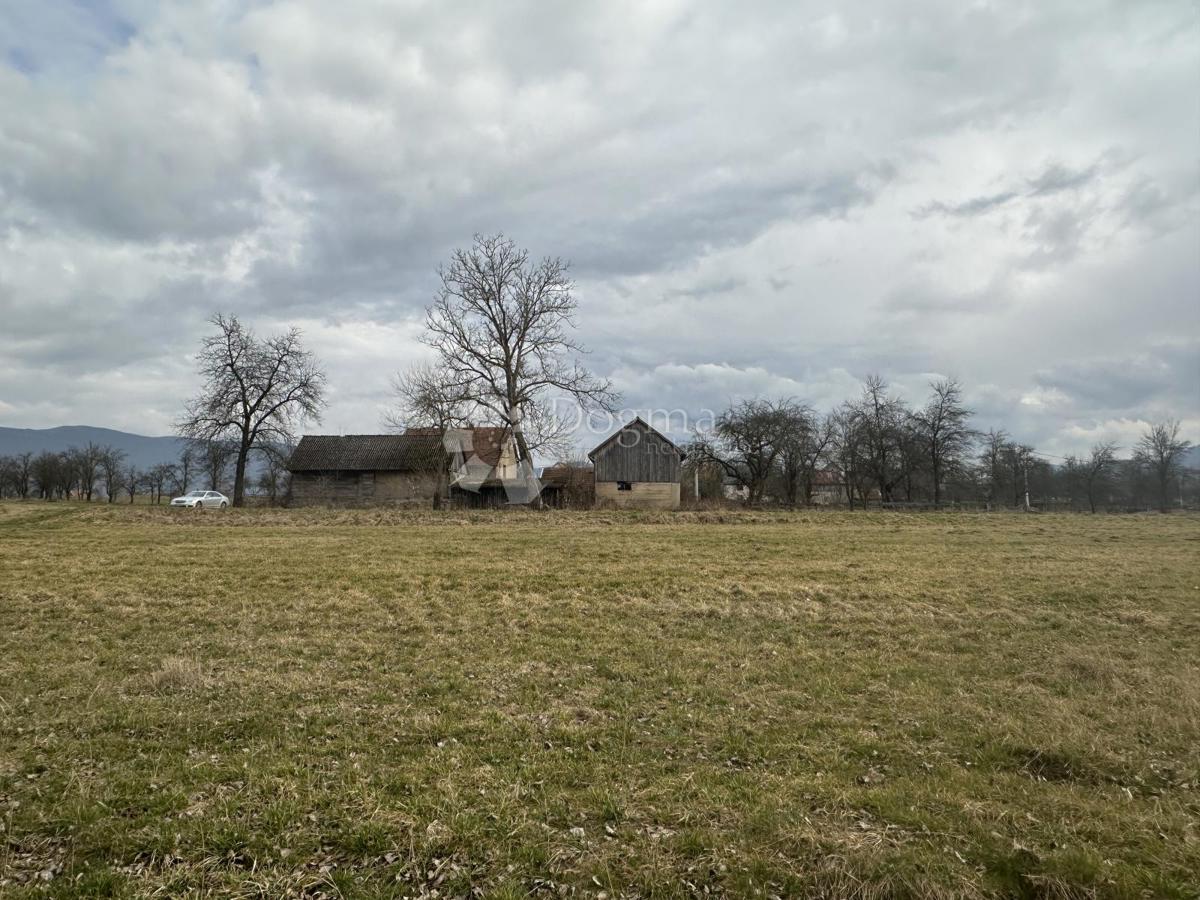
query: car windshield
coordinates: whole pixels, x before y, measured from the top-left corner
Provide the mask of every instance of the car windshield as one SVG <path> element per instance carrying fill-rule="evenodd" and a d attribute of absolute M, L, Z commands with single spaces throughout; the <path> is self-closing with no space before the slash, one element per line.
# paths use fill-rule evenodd
<path fill-rule="evenodd" d="M 206 495 L 206 491 L 191 491 L 185 496 L 190 497 L 202 497 Z"/>

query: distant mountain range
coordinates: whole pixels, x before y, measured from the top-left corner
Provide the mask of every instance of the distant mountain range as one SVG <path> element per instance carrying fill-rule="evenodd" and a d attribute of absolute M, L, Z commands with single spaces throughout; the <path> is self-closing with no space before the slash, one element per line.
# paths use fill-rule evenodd
<path fill-rule="evenodd" d="M 62 426 L 45 429 L 25 429 L 0 427 L 0 457 L 29 452 L 36 454 L 45 451 L 58 452 L 74 447 L 82 447 L 91 442 L 101 446 L 108 445 L 125 452 L 127 462 L 143 470 L 162 463 L 172 463 L 178 461 L 185 442 L 174 436 L 144 436 L 106 428 L 86 426 Z"/>

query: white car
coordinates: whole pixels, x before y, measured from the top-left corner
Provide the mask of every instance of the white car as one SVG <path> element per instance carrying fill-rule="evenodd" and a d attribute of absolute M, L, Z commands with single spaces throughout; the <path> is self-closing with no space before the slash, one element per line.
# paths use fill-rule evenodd
<path fill-rule="evenodd" d="M 170 507 L 186 507 L 198 509 L 209 508 L 225 509 L 230 505 L 229 499 L 224 495 L 216 491 L 206 491 L 196 490 L 171 500 Z"/>

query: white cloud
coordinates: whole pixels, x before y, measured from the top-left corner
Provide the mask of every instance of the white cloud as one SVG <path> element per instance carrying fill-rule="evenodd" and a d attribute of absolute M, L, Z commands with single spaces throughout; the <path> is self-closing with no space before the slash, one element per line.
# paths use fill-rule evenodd
<path fill-rule="evenodd" d="M 793 395 L 825 407 L 855 392 L 858 378 L 879 371 L 917 400 L 931 371 L 962 378 L 984 425 L 1004 425 L 1027 441 L 1070 449 L 1110 423 L 1167 415 L 1200 419 L 1200 176 L 1195 73 L 1200 17 L 1192 3 L 984 5 L 939 1 L 855 4 L 834 14 L 814 3 L 781 3 L 752 11 L 681 1 L 489 8 L 453 3 L 147 3 L 122 0 L 64 20 L 51 4 L 18 19 L 0 11 L 0 320 L 6 325 L 0 415 L 6 425 L 100 424 L 164 432 L 193 383 L 188 367 L 206 317 L 222 308 L 265 330 L 300 322 L 330 368 L 330 429 L 374 430 L 391 372 L 426 351 L 417 342 L 420 309 L 433 293 L 435 266 L 474 233 L 503 229 L 534 252 L 569 256 L 579 282 L 581 339 L 594 350 L 588 363 L 618 381 L 630 406 L 699 408 L 754 392 Z"/>

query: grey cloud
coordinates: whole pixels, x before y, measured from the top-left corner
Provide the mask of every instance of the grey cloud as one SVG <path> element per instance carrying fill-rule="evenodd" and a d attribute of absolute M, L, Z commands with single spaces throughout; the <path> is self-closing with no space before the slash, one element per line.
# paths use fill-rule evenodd
<path fill-rule="evenodd" d="M 1098 177 L 1099 163 L 1080 169 L 1075 169 L 1056 163 L 1048 166 L 1037 175 L 1026 180 L 1025 189 L 1011 189 L 979 196 L 957 203 L 947 203 L 940 201 L 932 201 L 917 209 L 913 215 L 919 219 L 938 214 L 954 217 L 971 217 L 986 214 L 1007 205 L 1020 198 L 1041 198 L 1083 187 Z"/>
<path fill-rule="evenodd" d="M 1117 201 L 1116 208 L 1125 225 L 1148 230 L 1151 234 L 1164 235 L 1195 222 L 1200 206 L 1196 203 L 1200 194 L 1200 176 L 1193 170 L 1179 173 L 1163 183 L 1144 175 L 1138 178 Z"/>
<path fill-rule="evenodd" d="M 197 339 L 205 327 L 206 307 L 213 311 L 222 308 L 219 293 L 213 294 L 198 278 L 173 282 L 134 300 L 119 300 L 98 290 L 82 290 L 65 301 L 40 306 L 16 303 L 10 290 L 0 284 L 0 304 L 8 308 L 6 353 L 32 371 L 52 372 L 71 377 L 80 377 L 99 372 L 114 373 L 122 369 L 176 355 L 188 359 L 195 352 Z"/>
<path fill-rule="evenodd" d="M 1035 209 L 1030 212 L 1026 220 L 1026 234 L 1033 248 L 1024 258 L 1023 264 L 1034 268 L 1063 263 L 1073 258 L 1078 254 L 1089 226 L 1090 219 L 1087 210 L 1069 206 L 1051 210 Z"/>
<path fill-rule="evenodd" d="M 1086 168 L 1075 170 L 1060 164 L 1052 164 L 1036 177 L 1028 180 L 1029 196 L 1036 197 L 1046 196 L 1064 191 L 1077 189 L 1091 182 L 1097 175 L 1098 166 L 1094 164 Z"/>
<path fill-rule="evenodd" d="M 688 287 L 671 289 L 666 292 L 665 297 L 670 298 L 678 297 L 692 299 L 700 299 L 728 294 L 743 286 L 747 282 L 740 278 L 725 278 Z"/>
<path fill-rule="evenodd" d="M 766 180 L 752 176 L 694 194 L 672 198 L 669 202 L 631 213 L 625 221 L 611 223 L 608 227 L 614 232 L 583 236 L 569 253 L 581 273 L 635 274 L 677 263 L 701 250 L 721 248 L 753 239 L 769 225 L 782 219 L 802 219 L 845 215 L 855 207 L 869 204 L 880 189 L 879 181 L 887 177 L 888 165 L 869 166 L 863 173 L 849 171 L 818 178 L 789 176 Z"/>
<path fill-rule="evenodd" d="M 1182 410 L 1194 406 L 1200 394 L 1200 341 L 1192 339 L 1156 345 L 1141 353 L 1108 358 L 1093 358 L 1056 364 L 1035 373 L 1034 382 L 1041 387 L 1058 390 L 1070 397 L 1072 401 L 1098 417 L 1134 417 L 1154 412 L 1165 415 L 1173 409 Z"/>
<path fill-rule="evenodd" d="M 1177 125 L 1194 113 L 1193 54 L 1200 32 L 1187 0 L 1150 5 L 1044 3 L 1023 12 L 934 0 L 899 7 L 877 2 L 836 10 L 782 1 L 752 11 L 701 4 L 577 4 L 550 10 L 529 0 L 513 6 L 285 3 L 206 5 L 125 0 L 83 8 L 21 2 L 0 12 L 0 322 L 5 322 L 0 387 L 10 424 L 117 423 L 163 432 L 187 385 L 188 358 L 207 315 L 221 308 L 262 323 L 302 320 L 328 358 L 342 427 L 377 427 L 372 387 L 417 350 L 410 334 L 434 288 L 436 265 L 474 233 L 504 230 L 534 253 L 569 257 L 580 286 L 580 334 L 598 371 L 619 374 L 632 396 L 692 406 L 753 389 L 792 389 L 824 399 L 876 369 L 907 383 L 942 370 L 992 388 L 998 415 L 1032 389 L 1078 398 L 1053 412 L 1010 409 L 1040 441 L 1066 426 L 1053 417 L 1109 414 L 1102 395 L 1074 382 L 1070 366 L 1093 359 L 1150 358 L 1171 334 L 1200 328 L 1183 296 L 1196 288 L 1196 136 Z M 1136 385 L 1107 385 L 1122 402 L 1198 416 L 1196 399 L 1141 369 Z M 73 396 L 67 378 L 90 386 Z"/>
<path fill-rule="evenodd" d="M 934 214 L 940 214 L 957 217 L 969 217 L 984 214 L 1005 205 L 1021 195 L 1014 191 L 1004 191 L 995 194 L 978 196 L 956 204 L 948 204 L 938 201 L 930 202 L 916 211 L 914 215 L 919 218 L 925 218 Z"/>

